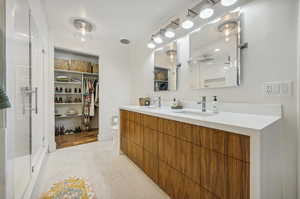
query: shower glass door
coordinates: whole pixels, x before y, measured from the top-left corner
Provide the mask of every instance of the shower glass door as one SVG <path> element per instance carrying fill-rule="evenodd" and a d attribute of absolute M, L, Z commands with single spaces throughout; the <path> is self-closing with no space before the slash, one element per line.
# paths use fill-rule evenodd
<path fill-rule="evenodd" d="M 26 0 L 16 0 L 15 21 L 14 49 L 15 81 L 15 92 L 13 108 L 15 113 L 14 156 L 14 189 L 15 199 L 21 199 L 23 196 L 30 182 L 32 173 L 31 152 L 31 134 L 32 126 L 31 128 L 32 106 L 32 99 L 35 93 L 32 91 L 31 78 L 31 49 L 30 38 L 31 40 L 30 31 L 30 11 L 28 3 Z"/>

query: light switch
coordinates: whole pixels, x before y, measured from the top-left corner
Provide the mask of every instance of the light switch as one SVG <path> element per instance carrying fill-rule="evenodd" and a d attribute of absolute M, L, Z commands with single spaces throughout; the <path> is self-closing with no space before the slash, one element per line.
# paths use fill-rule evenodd
<path fill-rule="evenodd" d="M 281 81 L 279 82 L 268 82 L 264 83 L 263 88 L 264 96 L 292 96 L 292 81 Z"/>
<path fill-rule="evenodd" d="M 286 82 L 281 82 L 280 87 L 281 96 L 292 96 L 292 81 L 284 81 Z"/>

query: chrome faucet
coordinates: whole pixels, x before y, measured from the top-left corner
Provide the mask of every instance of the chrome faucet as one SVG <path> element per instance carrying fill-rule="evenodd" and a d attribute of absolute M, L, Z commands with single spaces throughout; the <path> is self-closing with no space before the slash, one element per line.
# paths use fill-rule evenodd
<path fill-rule="evenodd" d="M 161 96 L 157 97 L 156 99 L 155 101 L 154 99 L 155 103 L 157 103 L 157 107 L 161 108 L 162 105 L 161 100 Z"/>
<path fill-rule="evenodd" d="M 202 112 L 206 112 L 207 111 L 206 108 L 206 96 L 202 96 L 202 101 L 201 101 L 196 104 L 201 104 L 202 110 Z"/>

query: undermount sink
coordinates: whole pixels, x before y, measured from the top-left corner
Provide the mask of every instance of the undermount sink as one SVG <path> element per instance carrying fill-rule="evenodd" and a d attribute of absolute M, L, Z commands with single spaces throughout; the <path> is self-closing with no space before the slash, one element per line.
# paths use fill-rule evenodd
<path fill-rule="evenodd" d="M 180 111 L 178 110 L 174 112 L 185 114 L 188 115 L 192 115 L 196 116 L 194 115 L 203 116 L 212 116 L 218 114 L 211 111 L 202 112 L 201 110 L 195 109 L 183 109 Z"/>

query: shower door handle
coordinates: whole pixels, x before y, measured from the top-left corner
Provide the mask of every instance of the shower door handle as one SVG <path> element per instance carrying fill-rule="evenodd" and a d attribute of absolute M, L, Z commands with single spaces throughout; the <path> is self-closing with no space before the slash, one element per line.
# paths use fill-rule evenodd
<path fill-rule="evenodd" d="M 38 113 L 38 87 L 35 87 L 34 94 L 35 92 L 35 109 L 34 110 L 37 115 Z"/>
<path fill-rule="evenodd" d="M 35 87 L 34 90 L 32 90 L 28 87 L 23 87 L 22 90 L 24 95 L 23 96 L 23 114 L 25 114 L 26 110 L 33 111 L 35 111 L 36 114 L 38 114 L 38 87 Z M 29 95 L 33 95 L 31 94 L 35 94 L 35 108 L 29 107 L 31 108 L 26 108 L 25 96 Z"/>

